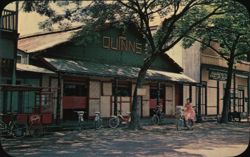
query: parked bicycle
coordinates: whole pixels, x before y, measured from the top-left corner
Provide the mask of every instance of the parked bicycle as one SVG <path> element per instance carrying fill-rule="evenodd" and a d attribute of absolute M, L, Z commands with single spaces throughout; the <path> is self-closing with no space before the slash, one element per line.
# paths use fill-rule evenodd
<path fill-rule="evenodd" d="M 78 128 L 80 132 L 82 130 L 85 129 L 84 118 L 85 111 L 73 111 L 76 112 L 78 115 Z"/>
<path fill-rule="evenodd" d="M 112 116 L 109 120 L 109 127 L 112 128 L 116 128 L 121 124 L 129 124 L 130 120 L 131 122 L 131 117 L 130 113 L 131 114 L 130 112 L 126 112 L 126 115 L 122 115 L 120 110 L 119 112 L 118 110 L 118 115 L 116 116 Z"/>
<path fill-rule="evenodd" d="M 43 126 L 41 120 L 41 116 L 38 114 L 32 114 L 31 116 L 30 114 L 29 120 L 29 124 L 28 128 L 29 134 L 33 137 L 39 137 L 43 135 L 44 135 L 44 131 Z"/>
<path fill-rule="evenodd" d="M 0 114 L 1 118 L 2 117 L 0 120 L 0 130 L 1 136 L 4 135 L 15 137 L 24 137 L 26 133 L 26 127 L 24 125 L 18 124 L 16 122 L 16 114 L 14 113 L 10 113 L 5 115 L 1 113 Z M 3 119 L 4 116 L 7 116 L 8 118 L 9 119 L 5 122 Z"/>
<path fill-rule="evenodd" d="M 164 112 L 161 111 L 159 107 L 157 107 L 152 111 L 154 111 L 154 115 L 152 116 L 151 121 L 153 125 L 157 125 L 161 123 L 160 122 L 164 119 L 165 115 Z"/>
<path fill-rule="evenodd" d="M 95 112 L 95 117 L 94 122 L 95 128 L 96 130 L 101 128 L 102 126 L 102 119 L 100 113 L 101 112 Z"/>
<path fill-rule="evenodd" d="M 193 129 L 194 121 L 192 119 L 188 119 L 187 122 L 185 119 L 184 110 L 183 106 L 178 106 L 176 109 L 176 127 L 177 131 L 187 128 L 188 129 Z"/>

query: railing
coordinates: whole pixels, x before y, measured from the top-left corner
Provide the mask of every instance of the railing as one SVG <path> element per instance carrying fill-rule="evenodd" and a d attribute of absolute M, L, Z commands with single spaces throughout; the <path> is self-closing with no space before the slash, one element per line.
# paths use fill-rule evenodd
<path fill-rule="evenodd" d="M 2 15 L 0 19 L 0 30 L 15 31 L 17 31 L 17 12 L 15 11 L 8 10 L 4 9 L 2 13 Z"/>

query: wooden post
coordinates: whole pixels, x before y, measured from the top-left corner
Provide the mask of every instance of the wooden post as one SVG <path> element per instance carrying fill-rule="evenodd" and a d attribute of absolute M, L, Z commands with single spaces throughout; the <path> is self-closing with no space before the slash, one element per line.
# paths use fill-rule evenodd
<path fill-rule="evenodd" d="M 117 110 L 118 106 L 117 108 L 118 104 L 117 105 L 118 101 L 118 99 L 117 101 L 118 97 L 117 95 L 118 93 L 118 82 L 117 78 L 115 78 L 114 83 L 114 115 L 118 116 L 117 115 Z"/>
<path fill-rule="evenodd" d="M 207 90 L 207 83 L 205 86 L 205 114 L 207 117 L 207 95 L 208 91 L 207 93 L 208 88 Z"/>
<path fill-rule="evenodd" d="M 245 112 L 245 90 L 242 90 L 242 100 L 243 98 L 242 103 L 242 112 Z"/>
<path fill-rule="evenodd" d="M 189 88 L 189 95 L 190 103 L 192 103 L 192 85 L 190 83 Z"/>
<path fill-rule="evenodd" d="M 250 74 L 248 74 L 248 86 L 247 84 L 248 90 L 248 104 L 247 111 L 249 116 L 250 112 Z M 249 54 L 249 56 L 250 56 L 250 55 Z"/>
<path fill-rule="evenodd" d="M 217 117 L 219 115 L 219 111 L 220 97 L 220 89 L 219 84 L 220 86 L 220 82 L 221 81 L 217 80 Z"/>
<path fill-rule="evenodd" d="M 198 111 L 197 118 L 197 122 L 201 122 L 202 121 L 201 114 L 201 83 L 198 88 Z"/>
<path fill-rule="evenodd" d="M 57 89 L 58 87 L 57 94 L 57 99 L 56 114 L 56 124 L 59 124 L 60 122 L 60 115 L 61 111 L 60 113 L 61 109 L 61 74 L 62 73 L 58 72 L 58 85 Z"/>
<path fill-rule="evenodd" d="M 160 104 L 160 84 L 161 83 L 157 82 L 157 105 L 159 108 Z"/>

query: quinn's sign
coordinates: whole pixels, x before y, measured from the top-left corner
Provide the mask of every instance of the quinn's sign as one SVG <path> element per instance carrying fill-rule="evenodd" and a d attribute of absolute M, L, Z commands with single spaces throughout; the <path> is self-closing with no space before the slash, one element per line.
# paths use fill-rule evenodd
<path fill-rule="evenodd" d="M 116 38 L 108 36 L 103 36 L 103 48 L 110 49 L 118 51 L 127 51 L 137 53 L 142 53 L 142 44 L 137 42 L 128 40 L 126 37 L 122 36 L 116 37 Z"/>

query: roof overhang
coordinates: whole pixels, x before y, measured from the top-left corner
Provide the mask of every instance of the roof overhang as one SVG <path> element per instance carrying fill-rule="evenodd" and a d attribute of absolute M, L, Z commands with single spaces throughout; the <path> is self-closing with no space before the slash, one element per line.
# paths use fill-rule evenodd
<path fill-rule="evenodd" d="M 113 77 L 120 78 L 132 79 L 136 79 L 141 68 L 135 67 L 116 65 L 104 64 L 91 62 L 61 59 L 48 58 L 44 58 L 44 61 L 48 63 L 50 65 L 55 68 L 56 71 L 73 74 L 77 74 L 81 75 L 90 76 Z M 177 73 L 162 71 L 157 70 L 149 69 L 146 74 L 145 80 L 160 81 L 167 81 L 183 83 L 196 83 L 196 81 L 189 77 L 181 73 Z"/>
<path fill-rule="evenodd" d="M 51 74 L 55 74 L 54 72 L 44 68 L 38 67 L 33 65 L 23 64 L 17 63 L 16 66 L 17 71 L 33 72 L 36 73 Z"/>

